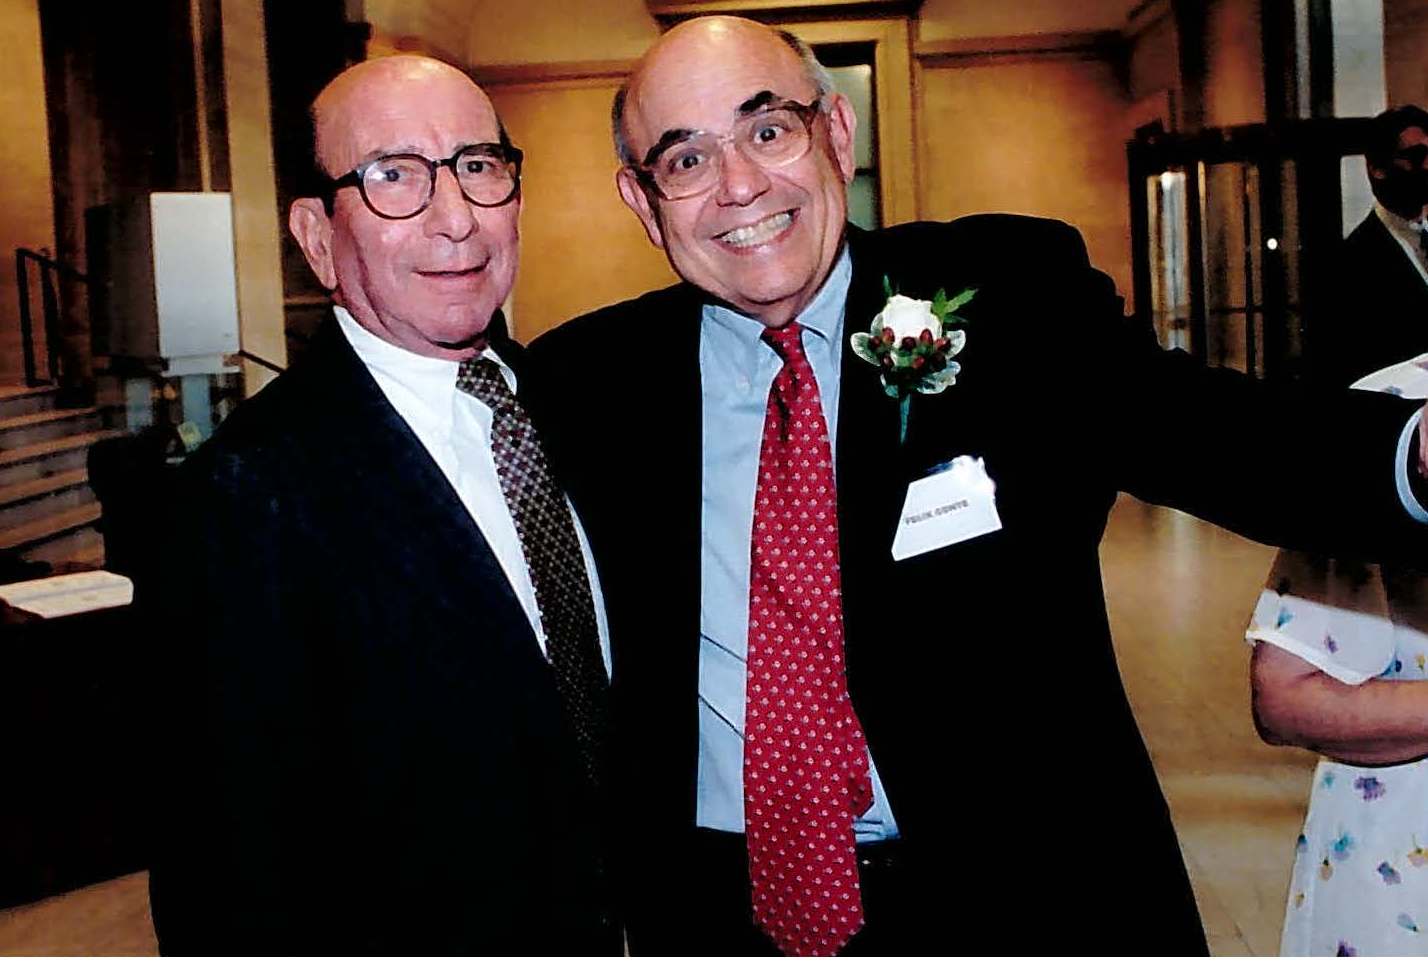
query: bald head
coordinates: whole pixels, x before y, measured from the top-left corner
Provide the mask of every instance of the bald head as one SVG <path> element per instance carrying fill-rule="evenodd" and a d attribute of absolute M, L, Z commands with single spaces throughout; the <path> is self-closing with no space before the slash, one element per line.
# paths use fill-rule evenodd
<path fill-rule="evenodd" d="M 744 56 L 752 52 L 784 58 L 790 55 L 797 60 L 810 86 L 820 97 L 835 90 L 831 76 L 818 60 L 809 46 L 791 31 L 775 29 L 749 19 L 727 16 L 710 16 L 693 19 L 680 24 L 661 36 L 641 58 L 631 75 L 616 93 L 612 108 L 612 133 L 617 155 L 623 165 L 637 165 L 642 157 L 636 155 L 629 142 L 625 126 L 626 106 L 630 99 L 671 66 L 677 69 L 682 60 L 695 53 L 712 56 Z"/>
<path fill-rule="evenodd" d="M 397 55 L 363 61 L 343 71 L 322 90 L 313 102 L 311 110 L 314 132 L 315 158 L 320 169 L 331 176 L 341 175 L 356 165 L 346 154 L 347 140 L 355 127 L 364 124 L 364 117 L 391 118 L 394 112 L 407 109 L 412 99 L 431 95 L 452 97 L 469 109 L 495 120 L 495 111 L 488 97 L 460 70 L 438 60 L 416 55 Z"/>

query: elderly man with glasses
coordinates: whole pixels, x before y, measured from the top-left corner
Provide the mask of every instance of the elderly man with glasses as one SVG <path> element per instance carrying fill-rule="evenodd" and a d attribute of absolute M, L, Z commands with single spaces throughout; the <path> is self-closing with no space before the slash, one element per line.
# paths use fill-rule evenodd
<path fill-rule="evenodd" d="M 542 380 L 533 408 L 599 557 L 614 646 L 613 710 L 632 955 L 896 955 L 972 951 L 1000 954 L 1204 955 L 1205 941 L 1165 804 L 1118 679 L 1096 559 L 1109 509 L 1119 491 L 1189 510 L 1249 535 L 1371 552 L 1401 535 L 1423 545 L 1394 481 L 1408 483 L 1413 407 L 1383 396 L 1298 395 L 1201 367 L 1126 320 L 1110 279 L 1091 268 L 1080 235 L 1063 223 L 999 215 L 862 232 L 845 223 L 855 115 L 802 43 L 748 20 L 711 16 L 670 29 L 641 60 L 613 106 L 621 196 L 685 282 L 564 325 L 530 347 Z M 942 151 L 977 149 L 975 125 L 929 138 L 929 177 Z"/>
<path fill-rule="evenodd" d="M 290 228 L 334 302 L 334 315 L 299 363 L 238 409 L 181 470 L 175 535 L 159 592 L 143 596 L 163 619 L 160 794 L 151 876 L 152 914 L 163 954 L 618 955 L 621 946 L 606 879 L 608 647 L 600 594 L 580 525 L 550 473 L 539 439 L 518 397 L 524 369 L 499 313 L 517 269 L 521 153 L 509 142 L 487 97 L 461 72 L 432 60 L 404 56 L 365 62 L 336 77 L 313 104 L 316 152 L 325 185 L 291 206 Z"/>

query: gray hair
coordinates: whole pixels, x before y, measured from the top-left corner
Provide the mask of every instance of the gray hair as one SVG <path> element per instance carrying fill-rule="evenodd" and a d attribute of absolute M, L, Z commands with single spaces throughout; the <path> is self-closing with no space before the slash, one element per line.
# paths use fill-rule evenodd
<path fill-rule="evenodd" d="M 781 29 L 775 32 L 780 39 L 796 53 L 802 63 L 805 76 L 815 87 L 821 111 L 827 113 L 832 107 L 827 95 L 835 91 L 835 84 L 827 68 L 819 62 L 812 48 L 792 31 Z M 637 167 L 640 163 L 639 158 L 635 157 L 625 135 L 622 120 L 631 81 L 627 78 L 617 91 L 612 102 L 611 123 L 615 151 L 622 166 Z"/>

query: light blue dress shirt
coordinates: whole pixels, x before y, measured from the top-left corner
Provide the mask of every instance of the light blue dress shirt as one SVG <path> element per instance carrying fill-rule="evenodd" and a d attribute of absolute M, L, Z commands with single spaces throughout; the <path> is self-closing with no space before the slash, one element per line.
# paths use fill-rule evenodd
<path fill-rule="evenodd" d="M 696 824 L 727 832 L 744 832 L 743 759 L 751 537 L 760 448 L 768 394 L 783 361 L 762 339 L 763 323 L 725 308 L 706 304 L 702 314 L 700 342 L 703 438 L 702 482 L 701 629 L 699 685 L 699 743 Z M 803 343 L 818 385 L 835 455 L 845 300 L 851 277 L 851 260 L 845 248 L 821 291 L 797 320 L 805 329 Z M 869 754 L 874 804 L 854 825 L 858 842 L 895 838 L 898 832 L 885 791 Z"/>

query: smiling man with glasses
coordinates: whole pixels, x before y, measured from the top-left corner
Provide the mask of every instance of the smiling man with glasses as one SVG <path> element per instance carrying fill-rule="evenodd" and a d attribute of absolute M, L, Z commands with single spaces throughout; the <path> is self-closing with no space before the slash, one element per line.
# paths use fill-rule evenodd
<path fill-rule="evenodd" d="M 164 795 L 151 871 L 151 906 L 163 954 L 618 955 L 621 941 L 606 877 L 608 648 L 602 600 L 580 526 L 554 479 L 523 404 L 524 365 L 497 311 L 512 289 L 518 261 L 521 160 L 485 95 L 460 71 L 430 59 L 405 56 L 363 62 L 340 75 L 318 96 L 312 111 L 321 184 L 291 206 L 289 226 L 334 302 L 334 313 L 293 368 L 239 407 L 180 471 L 178 514 L 159 597 L 143 596 L 176 626 L 162 655 Z"/>
<path fill-rule="evenodd" d="M 1065 223 L 999 215 L 861 231 L 845 222 L 856 116 L 803 43 L 750 20 L 707 16 L 673 27 L 643 56 L 612 106 L 620 195 L 684 282 L 565 324 L 531 345 L 537 415 L 599 556 L 617 664 L 612 692 L 631 954 L 891 957 L 978 949 L 998 954 L 1199 957 L 1207 948 L 1170 820 L 1115 669 L 1097 550 L 1118 491 L 1194 512 L 1250 535 L 1371 551 L 1395 536 L 1417 536 L 1393 482 L 1407 477 L 1412 408 L 1385 396 L 1303 396 L 1200 367 L 1187 355 L 1162 352 L 1148 331 L 1126 320 L 1111 280 L 1091 267 L 1080 235 Z M 977 124 L 960 124 L 955 137 L 927 132 L 925 176 L 939 176 L 942 150 L 977 150 Z M 887 392 L 894 346 L 908 371 L 930 370 L 906 406 Z M 966 325 L 944 330 L 931 305 L 955 297 Z M 1293 452 L 1281 468 L 1260 468 L 1269 438 Z M 966 334 L 949 389 L 945 349 Z M 886 307 L 879 357 L 865 337 Z"/>

